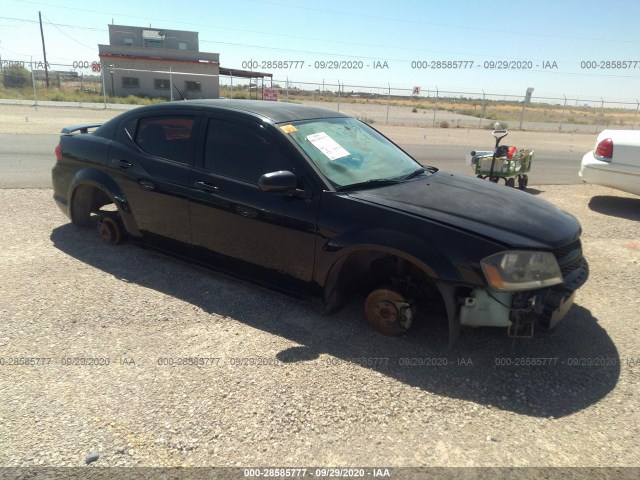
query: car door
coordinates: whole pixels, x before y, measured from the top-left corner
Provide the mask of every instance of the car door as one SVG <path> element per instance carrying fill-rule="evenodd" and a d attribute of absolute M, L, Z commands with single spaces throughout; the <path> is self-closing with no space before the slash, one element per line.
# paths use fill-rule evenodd
<path fill-rule="evenodd" d="M 188 212 L 189 176 L 194 160 L 195 148 L 199 122 L 199 115 L 185 112 L 129 118 L 123 122 L 117 134 L 119 138 L 110 149 L 109 164 L 125 194 L 144 241 L 158 247 L 169 250 L 186 249 L 190 242 L 190 234 Z"/>
<path fill-rule="evenodd" d="M 315 232 L 319 195 L 313 195 L 313 189 L 296 151 L 266 126 L 240 120 L 231 121 L 221 117 L 210 116 L 207 121 L 201 165 L 194 166 L 190 181 L 191 193 L 189 210 L 193 244 L 201 258 L 231 272 L 290 291 L 302 293 L 312 279 L 314 255 Z M 257 187 L 261 174 L 287 169 L 297 175 L 300 189 L 305 191 L 299 195 L 263 192 Z"/>

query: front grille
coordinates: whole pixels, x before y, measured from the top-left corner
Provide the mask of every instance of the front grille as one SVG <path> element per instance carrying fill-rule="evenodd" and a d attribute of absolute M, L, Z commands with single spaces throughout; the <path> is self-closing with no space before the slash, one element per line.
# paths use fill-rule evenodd
<path fill-rule="evenodd" d="M 579 238 L 573 242 L 565 246 L 554 249 L 553 252 L 554 255 L 560 264 L 564 258 L 571 254 L 576 252 L 580 255 L 582 255 L 582 251 L 581 242 Z"/>
<path fill-rule="evenodd" d="M 573 242 L 562 247 L 557 248 L 552 251 L 559 265 L 564 281 L 564 287 L 570 290 L 574 291 L 585 283 L 588 277 L 588 265 L 582 254 L 581 240 L 578 239 Z"/>

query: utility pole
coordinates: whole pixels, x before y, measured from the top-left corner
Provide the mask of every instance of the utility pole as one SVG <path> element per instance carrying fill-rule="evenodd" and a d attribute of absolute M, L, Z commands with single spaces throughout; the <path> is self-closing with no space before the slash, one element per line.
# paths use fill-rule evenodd
<path fill-rule="evenodd" d="M 39 20 L 42 42 L 44 61 L 45 76 L 47 89 L 49 86 L 49 82 L 48 67 L 46 53 L 45 43 L 42 22 L 41 13 L 39 10 Z"/>

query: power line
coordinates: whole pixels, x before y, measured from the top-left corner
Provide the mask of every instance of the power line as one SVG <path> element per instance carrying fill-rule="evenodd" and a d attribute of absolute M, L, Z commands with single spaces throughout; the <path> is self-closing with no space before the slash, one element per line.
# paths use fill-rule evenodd
<path fill-rule="evenodd" d="M 102 29 L 93 27 L 87 27 L 75 25 L 62 24 L 58 23 L 47 22 L 43 22 L 44 24 L 49 25 L 60 27 L 64 27 L 81 29 L 88 30 L 104 32 L 106 30 Z M 36 20 L 24 19 L 9 17 L 0 16 L 0 19 L 7 20 L 18 21 L 26 23 L 40 23 Z"/>
<path fill-rule="evenodd" d="M 248 48 L 309 55 L 377 61 L 383 61 L 399 63 L 412 61 L 409 59 L 384 58 L 356 55 L 350 55 L 337 53 L 291 49 L 276 47 L 269 47 L 261 45 L 257 45 L 201 39 L 200 42 L 221 45 L 225 45 Z M 550 74 L 553 75 L 564 75 L 579 76 L 593 78 L 639 78 L 635 75 L 602 74 L 587 72 L 561 72 L 553 70 L 538 70 L 528 69 L 521 72 Z M 93 27 L 56 23 L 49 21 L 42 24 L 53 26 L 61 33 L 80 45 L 93 50 L 96 49 L 74 39 L 62 31 L 57 27 L 72 28 L 103 32 L 106 30 Z M 480 55 L 455 52 L 435 52 L 426 50 L 412 49 L 416 51 L 422 51 L 436 53 L 443 53 L 449 55 L 464 55 L 465 57 L 488 58 L 502 58 L 495 56 Z M 30 23 L 40 23 L 34 20 L 0 16 L 0 19 Z M 11 52 L 19 55 L 23 55 L 16 52 Z M 75 10 L 85 10 L 75 8 Z M 402 50 L 407 50 L 404 46 Z"/>
<path fill-rule="evenodd" d="M 467 32 L 471 30 L 476 31 L 496 32 L 495 27 L 481 27 L 477 25 L 460 25 L 426 21 L 413 18 L 397 18 L 370 14 L 359 12 L 347 12 L 350 17 L 368 18 L 387 22 L 397 22 L 442 27 L 450 29 L 458 29 Z M 111 16 L 119 16 L 131 18 L 142 18 L 165 22 L 177 23 L 202 27 L 233 30 L 225 27 L 185 22 L 177 22 L 173 19 L 166 19 L 136 16 L 127 14 L 115 13 L 49 3 L 25 0 L 19 0 L 20 3 L 49 6 L 84 12 L 89 12 L 93 14 L 100 13 Z M 599 42 L 610 42 L 638 44 L 640 41 L 621 39 L 593 38 L 563 35 L 545 34 L 529 30 L 511 31 L 500 28 L 500 35 L 515 35 L 528 37 L 555 38 Z M 246 2 L 314 12 L 344 16 L 346 11 L 341 11 L 305 6 L 297 4 L 286 4 L 262 0 L 242 0 Z M 259 32 L 244 30 L 253 33 L 288 36 L 283 34 L 275 34 L 267 32 Z M 331 39 L 322 39 L 319 41 L 331 41 Z M 304 37 L 296 37 L 310 40 L 314 40 Z"/>
<path fill-rule="evenodd" d="M 66 33 L 60 28 L 55 24 L 52 22 L 45 16 L 44 18 L 48 20 L 49 20 L 47 24 L 52 26 L 59 32 L 74 42 L 84 47 L 95 51 L 95 47 L 92 47 L 85 44 L 75 39 Z"/>

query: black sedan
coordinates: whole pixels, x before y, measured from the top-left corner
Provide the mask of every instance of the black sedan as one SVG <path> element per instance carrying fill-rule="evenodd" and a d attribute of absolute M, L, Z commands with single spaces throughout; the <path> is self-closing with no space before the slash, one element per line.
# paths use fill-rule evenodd
<path fill-rule="evenodd" d="M 473 178 L 424 167 L 373 128 L 349 116 L 322 109 L 287 103 L 234 100 L 204 100 L 168 103 L 138 108 L 120 115 L 101 125 L 80 125 L 63 128 L 52 179 L 55 201 L 76 226 L 96 226 L 104 239 L 115 244 L 125 238 L 294 295 L 323 298 L 328 312 L 337 310 L 355 293 L 363 294 L 365 315 L 374 328 L 389 335 L 405 332 L 416 318 L 428 318 L 442 305 L 447 313 L 451 341 L 455 340 L 462 326 L 504 326 L 511 336 L 532 336 L 536 324 L 550 329 L 570 310 L 576 290 L 587 280 L 588 272 L 580 244 L 580 226 L 574 217 L 543 200 Z"/>

